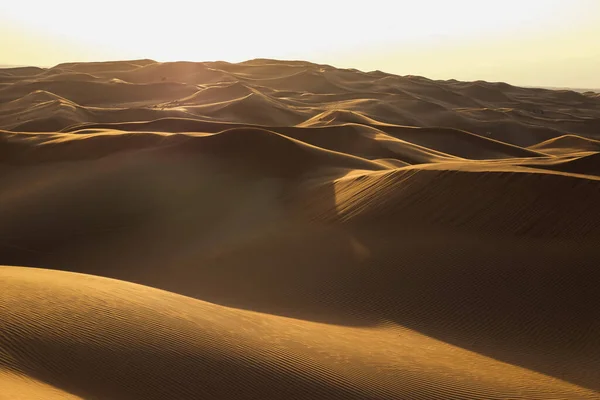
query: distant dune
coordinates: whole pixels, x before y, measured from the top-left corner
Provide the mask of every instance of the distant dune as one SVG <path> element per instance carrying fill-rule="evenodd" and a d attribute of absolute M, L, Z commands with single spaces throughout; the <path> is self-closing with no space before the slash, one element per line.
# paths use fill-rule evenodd
<path fill-rule="evenodd" d="M 600 88 L 581 88 L 561 87 L 553 87 L 549 86 L 547 87 L 539 87 L 541 88 L 553 90 L 567 90 L 584 93 L 585 92 L 593 92 L 600 93 Z"/>
<path fill-rule="evenodd" d="M 0 399 L 600 399 L 600 246 L 600 98 L 597 93 L 517 87 L 506 83 L 443 81 L 333 67 L 305 62 L 258 59 L 241 63 L 125 61 L 98 63 L 64 63 L 51 68 L 23 67 L 0 69 L 0 266 L 0 316 Z"/>

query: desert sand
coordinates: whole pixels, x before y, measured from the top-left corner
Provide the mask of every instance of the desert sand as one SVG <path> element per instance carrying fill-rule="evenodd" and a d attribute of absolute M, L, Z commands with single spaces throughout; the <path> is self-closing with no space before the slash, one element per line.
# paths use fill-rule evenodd
<path fill-rule="evenodd" d="M 506 83 L 440 81 L 300 62 L 259 59 L 240 63 L 127 61 L 0 69 L 0 266 L 0 336 L 0 399 L 600 399 L 600 97 L 599 93 L 515 87 Z"/>

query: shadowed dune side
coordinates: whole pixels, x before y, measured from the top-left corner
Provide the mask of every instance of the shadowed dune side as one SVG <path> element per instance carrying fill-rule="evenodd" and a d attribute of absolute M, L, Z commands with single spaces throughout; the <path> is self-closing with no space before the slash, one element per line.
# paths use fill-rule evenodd
<path fill-rule="evenodd" d="M 339 125 L 347 123 L 360 124 L 369 126 L 381 124 L 382 123 L 357 112 L 345 110 L 328 110 L 313 117 L 299 124 L 300 127 L 309 127 L 333 125 Z"/>
<path fill-rule="evenodd" d="M 449 159 L 454 157 L 447 154 L 402 141 L 386 135 L 384 131 L 368 126 L 357 124 L 342 125 L 313 128 L 297 127 L 274 127 L 269 129 L 284 135 L 323 148 L 373 160 L 381 158 L 398 158 L 401 162 L 416 163 L 431 162 L 438 158 Z M 230 123 L 213 121 L 175 118 L 167 118 L 153 121 L 133 123 L 112 123 L 108 124 L 88 123 L 73 126 L 62 131 L 75 133 L 87 129 L 138 131 L 195 132 L 217 132 L 233 128 L 248 126 L 248 124 Z M 254 125 L 256 129 L 260 125 Z"/>
<path fill-rule="evenodd" d="M 569 91 L 514 87 L 505 83 L 436 81 L 416 76 L 397 76 L 376 71 L 371 73 L 297 61 L 258 60 L 243 63 L 209 62 L 200 63 L 186 62 L 159 63 L 149 60 L 96 63 L 65 63 L 49 69 L 3 69 L 3 82 L 0 86 L 0 103 L 16 100 L 36 90 L 44 90 L 66 98 L 80 106 L 111 107 L 158 107 L 168 113 L 154 117 L 182 116 L 233 122 L 242 120 L 271 127 L 298 124 L 306 125 L 356 123 L 373 125 L 372 120 L 393 124 L 423 127 L 452 127 L 519 146 L 531 146 L 561 135 L 574 134 L 597 139 L 600 117 L 600 101 L 598 97 Z M 59 126 L 66 127 L 69 121 L 41 116 L 38 123 L 2 125 L 2 129 L 19 130 Z M 98 114 L 94 120 L 98 122 L 116 122 L 109 112 Z M 146 115 L 127 114 L 130 122 L 146 120 Z"/>
<path fill-rule="evenodd" d="M 422 122 L 420 121 L 417 113 L 412 113 L 410 109 L 406 109 L 398 106 L 390 101 L 385 99 L 375 99 L 369 98 L 346 100 L 342 100 L 324 107 L 330 111 L 338 112 L 342 110 L 361 113 L 376 121 L 380 121 L 386 124 L 407 125 L 421 126 Z"/>
<path fill-rule="evenodd" d="M 188 104 L 195 105 L 202 105 L 225 102 L 245 97 L 253 93 L 253 89 L 240 83 L 236 82 L 237 83 L 227 83 L 223 85 L 215 86 L 211 86 L 202 89 L 190 96 L 174 101 L 178 105 L 184 105 Z"/>
<path fill-rule="evenodd" d="M 34 76 L 40 74 L 45 70 L 43 68 L 30 66 L 32 67 L 17 67 L 1 68 L 0 70 L 4 73 L 8 75 L 20 77 Z"/>
<path fill-rule="evenodd" d="M 306 128 L 302 127 L 274 127 L 269 130 L 291 138 L 326 149 L 372 160 L 383 158 L 394 158 L 403 163 L 416 164 L 461 159 L 454 156 L 407 142 L 388 135 L 382 130 L 373 127 L 357 124 L 345 124 L 332 126 Z M 245 124 L 178 118 L 165 118 L 158 120 L 134 123 L 110 123 L 106 124 L 85 123 L 73 126 L 62 130 L 66 132 L 80 134 L 90 131 L 108 132 L 113 131 L 131 131 L 147 133 L 149 131 L 184 132 L 205 132 L 216 133 L 227 129 L 247 127 L 252 125 Z M 262 129 L 258 124 L 252 127 Z"/>
<path fill-rule="evenodd" d="M 66 110 L 62 109 L 61 105 L 51 105 L 47 108 L 53 108 L 55 111 L 53 117 L 37 118 L 22 123 L 14 124 L 12 128 L 17 129 L 21 132 L 54 132 L 58 131 L 65 126 L 78 125 L 82 120 L 78 118 L 71 110 Z"/>
<path fill-rule="evenodd" d="M 323 184 L 329 188 L 321 189 L 326 197 L 331 191 L 337 194 L 334 208 L 317 212 L 319 219 L 356 219 L 378 223 L 380 218 L 393 218 L 396 211 L 403 215 L 409 208 L 415 224 L 420 222 L 476 231 L 480 229 L 498 234 L 550 237 L 575 235 L 588 238 L 599 233 L 600 218 L 588 216 L 600 194 L 600 178 L 589 175 L 569 175 L 562 172 L 552 172 L 523 167 L 465 162 L 455 162 L 421 165 L 408 168 L 361 174 L 354 174 Z M 569 200 L 573 194 L 577 194 L 579 209 L 574 211 Z M 569 216 L 569 218 L 546 218 L 552 214 Z M 432 186 L 436 187 L 435 195 L 428 190 Z M 347 189 L 351 197 L 341 196 Z M 315 204 L 320 205 L 319 197 L 315 197 Z M 301 202 L 307 206 L 311 202 Z M 418 201 L 418 206 L 412 203 Z"/>
<path fill-rule="evenodd" d="M 347 328 L 288 319 L 226 308 L 151 288 L 92 276 L 45 270 L 9 267 L 0 267 L 0 324 L 3 334 L 0 340 L 0 381 L 9 391 L 22 376 L 36 381 L 28 382 L 27 389 L 40 396 L 61 390 L 69 398 L 160 399 L 167 397 L 186 398 L 253 399 L 258 397 L 276 399 L 335 398 L 345 399 L 454 398 L 487 399 L 513 398 L 542 399 L 557 395 L 577 399 L 593 399 L 593 393 L 554 379 L 474 354 L 392 325 L 378 329 Z"/>
<path fill-rule="evenodd" d="M 191 95 L 197 91 L 197 87 L 173 82 L 164 82 L 138 85 L 124 83 L 92 82 L 84 81 L 80 82 L 68 81 L 37 81 L 29 83 L 18 83 L 0 89 L 0 101 L 5 102 L 12 101 L 38 90 L 47 91 L 68 99 L 80 105 L 114 105 L 117 98 L 119 104 L 126 104 L 138 102 L 145 102 L 151 104 L 162 101 L 167 101 Z"/>
<path fill-rule="evenodd" d="M 354 155 L 373 160 L 391 158 L 407 164 L 417 164 L 447 161 L 460 160 L 461 158 L 424 147 L 387 135 L 384 128 L 377 129 L 373 127 L 357 124 L 340 125 L 310 128 L 311 129 L 290 127 L 277 128 L 278 131 L 287 136 L 324 148 Z"/>
<path fill-rule="evenodd" d="M 154 147 L 163 154 L 190 155 L 206 155 L 217 159 L 221 162 L 248 167 L 256 166 L 264 175 L 275 174 L 289 177 L 326 167 L 344 170 L 381 170 L 386 169 L 379 164 L 349 154 L 323 149 L 265 129 L 236 127 L 213 134 L 188 134 L 172 135 L 152 133 L 126 133 L 115 131 L 105 131 L 94 134 L 81 133 L 77 135 L 61 134 L 43 134 L 17 135 L 0 131 L 0 152 L 5 163 L 16 164 L 33 164 L 45 162 L 55 162 L 101 158 L 116 151 L 137 150 Z"/>
<path fill-rule="evenodd" d="M 347 276 L 353 288 L 345 291 L 350 310 L 363 309 L 366 315 L 377 315 L 423 333 L 504 361 L 556 376 L 598 390 L 600 354 L 597 337 L 599 313 L 594 298 L 600 279 L 595 261 L 600 254 L 595 243 L 600 235 L 600 219 L 595 211 L 600 194 L 599 178 L 544 173 L 515 168 L 504 170 L 486 166 L 479 171 L 469 166 L 453 171 L 453 163 L 439 167 L 435 164 L 340 178 L 322 188 L 306 192 L 299 204 L 314 221 L 332 220 L 342 221 L 363 255 L 362 265 Z M 333 191 L 336 200 L 332 208 L 322 208 Z M 571 199 L 577 199 L 575 208 Z"/>
<path fill-rule="evenodd" d="M 191 154 L 201 154 L 205 152 L 224 161 L 246 167 L 259 166 L 261 173 L 265 175 L 274 174 L 285 177 L 295 177 L 324 168 L 333 168 L 343 170 L 381 170 L 386 169 L 376 163 L 348 154 L 328 150 L 305 143 L 279 134 L 275 132 L 256 128 L 233 128 L 214 135 L 204 136 L 199 140 L 189 140 L 177 147 L 181 151 Z"/>
<path fill-rule="evenodd" d="M 319 93 L 340 93 L 348 91 L 348 89 L 340 86 L 331 80 L 321 72 L 312 68 L 308 68 L 289 75 L 272 77 L 254 80 L 260 84 L 275 87 L 281 90 L 290 90 L 298 92 Z M 249 81 L 246 77 L 244 81 Z"/>
<path fill-rule="evenodd" d="M 477 99 L 481 101 L 497 103 L 509 103 L 513 100 L 509 96 L 502 91 L 495 87 L 491 87 L 484 82 L 473 82 L 466 85 L 461 88 L 461 94 L 465 95 L 471 98 Z"/>
<path fill-rule="evenodd" d="M 474 159 L 490 159 L 520 157 L 543 157 L 548 155 L 537 151 L 523 148 L 473 134 L 468 132 L 447 128 L 418 128 L 385 124 L 377 124 L 373 128 L 381 131 L 391 139 L 396 138 L 403 142 L 408 142 L 437 153 L 461 158 Z M 71 132 L 80 129 L 110 129 L 136 131 L 197 132 L 213 132 L 231 127 L 243 125 L 238 123 L 231 124 L 189 119 L 174 119 L 167 118 L 159 120 L 133 123 L 114 123 L 110 124 L 92 123 L 87 123 L 63 129 L 63 132 Z M 291 137 L 301 137 L 311 143 L 308 137 L 313 135 L 307 132 L 315 128 L 301 127 L 288 127 L 272 127 L 271 130 L 280 132 Z M 337 126 L 318 128 L 316 132 L 332 132 L 349 129 Z M 374 131 L 366 125 L 362 131 Z"/>
<path fill-rule="evenodd" d="M 164 132 L 169 133 L 192 132 L 200 132 L 215 133 L 227 129 L 237 127 L 260 127 L 240 122 L 228 122 L 216 121 L 208 119 L 184 118 L 178 118 L 161 118 L 154 120 L 146 121 L 102 123 L 84 123 L 67 127 L 61 130 L 61 133 L 76 133 L 81 130 L 93 130 L 97 129 L 102 130 L 111 130 L 129 132 Z"/>
<path fill-rule="evenodd" d="M 36 79 L 38 81 L 55 81 L 57 80 L 62 82 L 75 81 L 106 81 L 106 79 L 88 73 L 78 72 L 69 72 L 58 70 L 46 70 L 41 76 L 37 76 Z"/>
<path fill-rule="evenodd" d="M 223 121 L 229 121 L 239 119 L 244 121 L 248 124 L 252 124 L 264 126 L 292 126 L 306 119 L 306 114 L 297 109 L 294 109 L 264 95 L 258 92 L 253 92 L 243 97 L 229 101 L 201 106 L 187 107 L 197 113 Z"/>
<path fill-rule="evenodd" d="M 103 123 L 115 123 L 135 121 L 150 121 L 163 118 L 195 118 L 196 116 L 183 109 L 175 108 L 165 109 L 159 108 L 125 107 L 86 107 L 47 92 L 38 91 L 17 100 L 0 105 L 0 129 L 4 129 L 21 132 L 56 132 L 73 127 L 89 124 L 95 121 L 103 121 Z"/>
<path fill-rule="evenodd" d="M 137 282 L 219 304 L 297 318 L 351 326 L 374 326 L 387 321 L 470 351 L 595 390 L 598 380 L 598 312 L 594 306 L 600 222 L 595 211 L 600 192 L 599 180 L 520 167 L 454 161 L 393 170 L 360 158 L 324 150 L 265 130 L 233 129 L 211 135 L 104 134 L 90 135 L 15 135 L 4 142 L 39 148 L 35 151 L 6 151 L 14 158 L 2 167 L 0 247 L 4 263 L 77 271 Z"/>
<path fill-rule="evenodd" d="M 551 164 L 539 165 L 536 167 L 579 174 L 584 174 L 600 176 L 600 152 L 597 152 L 585 155 L 571 159 L 557 162 Z"/>
<path fill-rule="evenodd" d="M 113 74 L 109 71 L 103 71 L 102 76 L 109 77 L 114 76 L 127 82 L 137 83 L 179 82 L 190 84 L 201 84 L 231 81 L 236 81 L 228 72 L 215 68 L 211 68 L 210 64 L 206 63 L 182 62 L 169 62 L 165 63 L 149 63 L 141 67 Z"/>
<path fill-rule="evenodd" d="M 16 82 L 19 82 L 25 80 L 36 79 L 40 75 L 46 71 L 42 68 L 34 67 L 9 67 L 7 68 L 0 68 L 0 89 L 4 87 L 8 86 Z"/>
<path fill-rule="evenodd" d="M 8 114 L 24 110 L 22 109 L 33 107 L 37 105 L 59 100 L 68 103 L 75 104 L 74 102 L 50 92 L 42 90 L 37 90 L 27 94 L 27 95 L 11 101 L 0 104 L 0 112 L 3 114 Z"/>
<path fill-rule="evenodd" d="M 93 112 L 66 99 L 43 91 L 37 91 L 27 96 L 0 106 L 0 128 L 16 130 L 23 132 L 33 131 L 36 132 L 47 132 L 58 131 L 66 126 L 78 124 L 88 121 L 94 121 L 95 117 Z"/>
<path fill-rule="evenodd" d="M 539 143 L 531 147 L 531 149 L 543 152 L 549 154 L 556 154 L 575 153 L 583 151 L 596 151 L 600 152 L 600 140 L 595 140 L 574 135 L 566 135 L 558 137 Z"/>
<path fill-rule="evenodd" d="M 473 107 L 478 108 L 482 107 L 482 102 L 468 95 L 461 94 L 445 84 L 433 81 L 426 78 L 409 76 L 399 77 L 393 76 L 384 78 L 392 88 L 400 89 L 402 93 L 406 93 L 410 94 L 414 97 L 419 98 L 431 99 L 447 108 L 452 107 Z"/>
<path fill-rule="evenodd" d="M 463 158 L 478 160 L 485 159 L 507 158 L 518 157 L 533 157 L 544 156 L 544 154 L 536 151 L 527 149 L 467 132 L 456 129 L 440 127 L 438 128 L 420 128 L 392 126 L 383 128 L 388 135 L 428 148 Z"/>

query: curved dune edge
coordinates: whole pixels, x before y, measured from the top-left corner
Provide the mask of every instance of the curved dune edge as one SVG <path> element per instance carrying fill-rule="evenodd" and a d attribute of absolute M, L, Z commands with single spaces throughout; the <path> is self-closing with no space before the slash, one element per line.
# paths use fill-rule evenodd
<path fill-rule="evenodd" d="M 2 176 L 0 246 L 4 263 L 70 270 L 133 281 L 221 304 L 305 319 L 366 326 L 388 320 L 456 346 L 596 390 L 598 341 L 591 334 L 597 325 L 594 308 L 597 249 L 600 221 L 596 212 L 600 178 L 519 166 L 525 159 L 489 160 L 485 161 L 459 160 L 388 169 L 356 156 L 328 151 L 262 128 L 236 128 L 213 134 L 172 135 L 144 132 L 103 131 L 98 134 L 34 134 L 4 133 L 2 147 L 8 160 Z M 544 162 L 542 157 L 531 157 L 528 162 Z M 349 132 L 329 131 L 340 137 Z"/>
<path fill-rule="evenodd" d="M 428 398 L 498 399 L 503 398 L 544 399 L 555 397 L 574 399 L 597 399 L 596 394 L 565 382 L 478 355 L 391 324 L 386 324 L 373 328 L 353 328 L 307 322 L 228 308 L 140 285 L 82 274 L 17 267 L 0 267 L 0 384 L 9 390 L 49 398 L 58 390 L 83 398 L 144 399 L 175 398 L 191 398 L 248 399 L 252 398 L 295 399 L 311 398 L 370 399 Z"/>
<path fill-rule="evenodd" d="M 2 388 L 2 393 L 0 393 L 0 399 L 4 400 L 15 399 L 21 399 L 25 400 L 29 399 L 70 400 L 82 399 L 82 397 L 71 394 L 41 381 L 32 378 L 19 372 L 6 368 L 0 368 L 0 384 Z"/>
<path fill-rule="evenodd" d="M 0 70 L 0 264 L 44 268 L 0 267 L 0 400 L 55 398 L 164 399 L 600 399 L 600 311 L 597 304 L 600 225 L 600 98 L 597 94 L 515 87 L 504 83 L 437 81 L 417 76 L 396 76 L 379 71 L 365 72 L 304 62 L 259 59 L 241 63 L 160 63 L 150 60 L 97 63 L 65 63 L 52 68 L 14 68 Z"/>
<path fill-rule="evenodd" d="M 310 63 L 259 59 L 237 64 L 222 62 L 180 62 L 158 63 L 151 60 L 96 63 L 68 63 L 49 68 L 10 68 L 0 70 L 0 128 L 16 131 L 57 131 L 84 122 L 117 123 L 147 120 L 147 113 L 152 111 L 154 120 L 163 117 L 183 117 L 219 121 L 240 120 L 272 127 L 291 125 L 310 126 L 358 123 L 371 126 L 404 125 L 427 127 L 452 127 L 513 145 L 529 147 L 562 135 L 576 135 L 597 139 L 600 126 L 600 98 L 597 93 L 515 87 L 505 83 L 440 81 L 414 76 L 398 76 L 377 71 L 367 72 Z M 45 98 L 47 102 L 58 99 L 67 99 L 69 104 L 55 105 L 45 112 L 32 112 Z M 118 108 L 135 108 L 137 112 L 126 114 L 119 112 Z"/>

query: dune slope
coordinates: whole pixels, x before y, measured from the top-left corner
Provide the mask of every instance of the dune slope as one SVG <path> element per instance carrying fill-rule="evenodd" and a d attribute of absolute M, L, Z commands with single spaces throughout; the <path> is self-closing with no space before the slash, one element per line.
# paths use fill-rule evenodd
<path fill-rule="evenodd" d="M 598 300 L 600 247 L 600 145 L 600 99 L 596 94 L 514 87 L 506 83 L 435 81 L 423 77 L 348 70 L 304 62 L 259 59 L 240 63 L 159 63 L 149 60 L 97 63 L 65 63 L 52 68 L 15 68 L 0 70 L 0 263 L 0 321 L 0 399 L 199 399 L 600 399 L 600 304 Z"/>
<path fill-rule="evenodd" d="M 350 399 L 451 398 L 462 397 L 487 399 L 519 396 L 534 399 L 559 395 L 571 398 L 591 398 L 592 394 L 560 381 L 466 351 L 392 324 L 376 328 L 349 328 L 289 319 L 227 308 L 147 287 L 85 275 L 36 269 L 0 267 L 2 290 L 0 309 L 2 332 L 0 352 L 1 382 L 11 389 L 24 374 L 46 386 L 37 390 L 44 395 L 60 390 L 68 397 L 130 399 L 194 398 L 279 399 L 331 398 Z M 529 382 L 529 388 L 521 387 L 523 381 Z"/>

